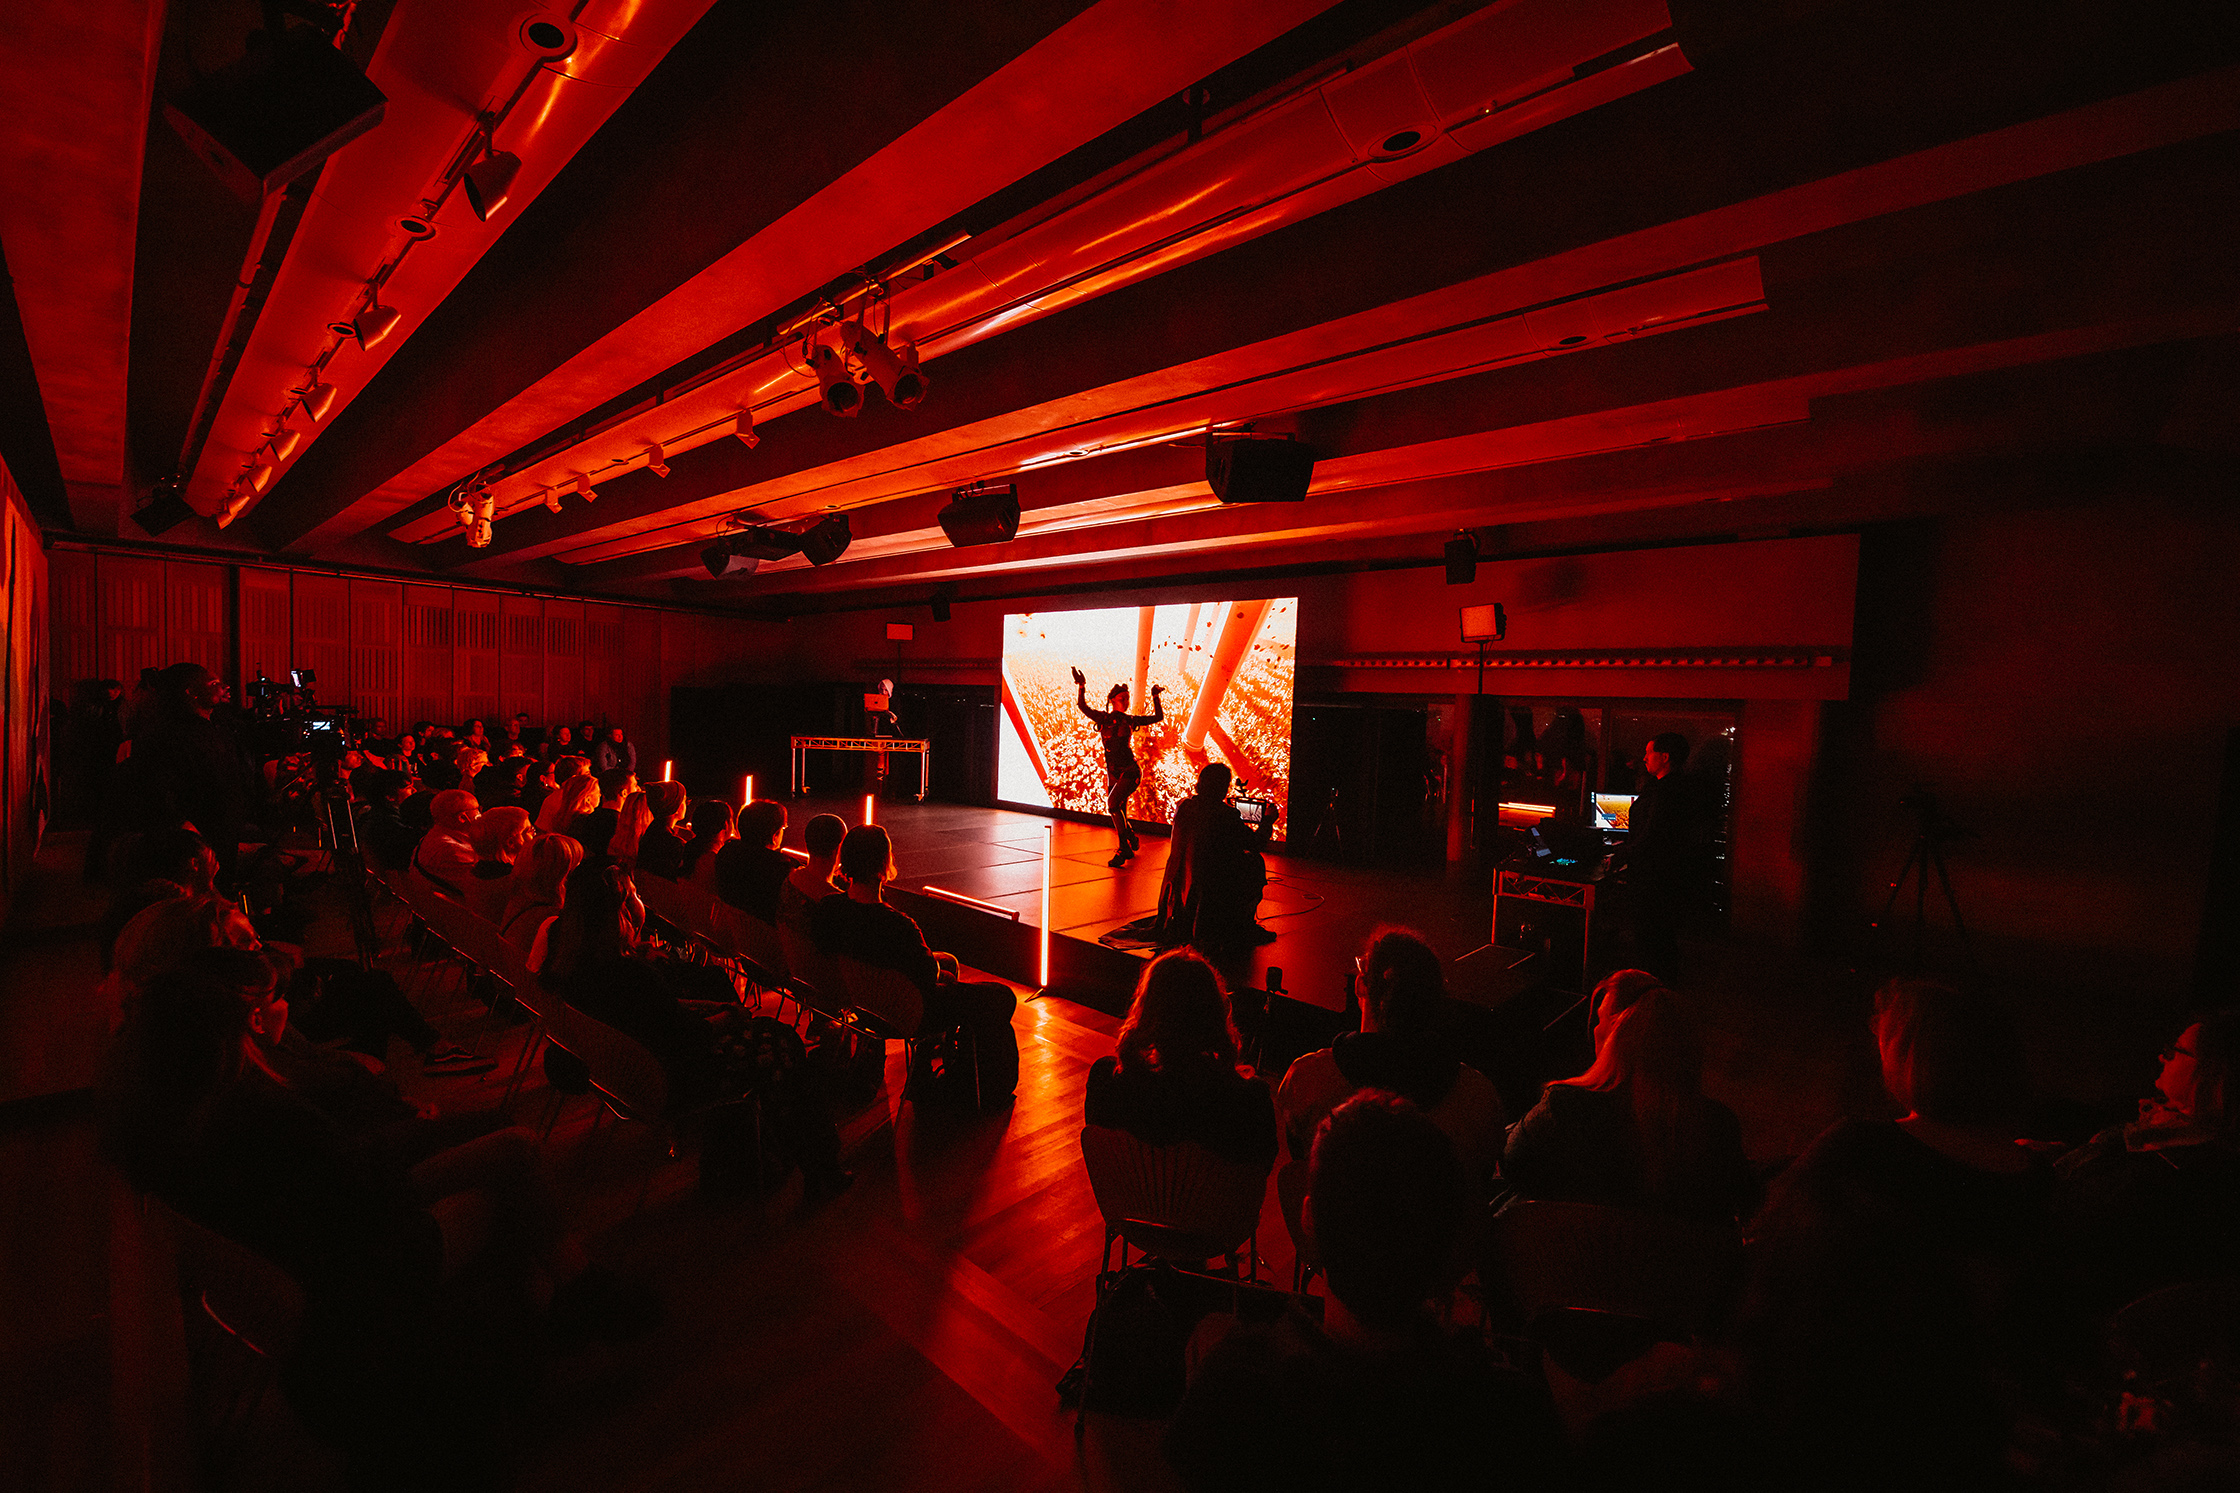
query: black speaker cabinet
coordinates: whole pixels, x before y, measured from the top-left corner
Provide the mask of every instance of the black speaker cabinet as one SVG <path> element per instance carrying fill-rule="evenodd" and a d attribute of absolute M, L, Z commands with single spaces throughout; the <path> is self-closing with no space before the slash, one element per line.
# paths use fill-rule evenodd
<path fill-rule="evenodd" d="M 1207 452 L 1207 480 L 1222 503 L 1295 502 L 1305 499 L 1315 462 L 1311 450 L 1300 442 L 1278 439 L 1218 440 Z"/>
<path fill-rule="evenodd" d="M 164 109 L 165 117 L 191 148 L 240 197 L 253 202 L 302 175 L 346 143 L 381 123 L 387 98 L 355 65 L 312 28 L 296 27 L 253 49 L 240 61 L 212 73 Z"/>

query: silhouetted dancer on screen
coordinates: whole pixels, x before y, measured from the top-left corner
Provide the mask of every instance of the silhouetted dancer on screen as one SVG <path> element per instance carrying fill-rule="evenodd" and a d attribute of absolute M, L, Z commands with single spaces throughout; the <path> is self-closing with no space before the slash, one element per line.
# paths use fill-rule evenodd
<path fill-rule="evenodd" d="M 1103 742 L 1109 781 L 1108 809 L 1120 839 L 1119 849 L 1108 864 L 1119 868 L 1137 853 L 1139 841 L 1128 820 L 1128 802 L 1141 783 L 1141 771 L 1129 743 L 1133 731 L 1163 721 L 1162 686 L 1155 684 L 1150 687 L 1154 712 L 1146 717 L 1127 714 L 1131 694 L 1126 684 L 1115 684 L 1107 694 L 1108 711 L 1096 711 L 1087 704 L 1085 676 L 1076 667 L 1071 671 L 1077 685 L 1077 706 L 1091 720 Z"/>

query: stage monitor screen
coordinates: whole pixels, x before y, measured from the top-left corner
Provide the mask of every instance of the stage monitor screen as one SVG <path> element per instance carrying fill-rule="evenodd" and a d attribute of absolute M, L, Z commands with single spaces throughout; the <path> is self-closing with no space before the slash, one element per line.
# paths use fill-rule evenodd
<path fill-rule="evenodd" d="M 1232 795 L 1288 804 L 1298 599 L 1282 598 L 1008 615 L 1004 623 L 997 797 L 1009 803 L 1103 815 L 1109 789 L 1104 746 L 1097 727 L 1078 710 L 1073 668 L 1084 672 L 1089 708 L 1105 713 L 1113 686 L 1128 686 L 1130 716 L 1151 715 L 1150 685 L 1163 686 L 1164 720 L 1135 730 L 1128 739 L 1143 778 L 1128 807 L 1132 819 L 1169 824 L 1175 804 L 1193 791 L 1199 769 L 1208 761 L 1225 761 L 1236 774 Z M 1280 816 L 1274 838 L 1283 839 L 1287 827 Z"/>
<path fill-rule="evenodd" d="M 1592 795 L 1594 826 L 1603 832 L 1624 833 L 1630 830 L 1630 814 L 1637 795 L 1598 792 Z"/>

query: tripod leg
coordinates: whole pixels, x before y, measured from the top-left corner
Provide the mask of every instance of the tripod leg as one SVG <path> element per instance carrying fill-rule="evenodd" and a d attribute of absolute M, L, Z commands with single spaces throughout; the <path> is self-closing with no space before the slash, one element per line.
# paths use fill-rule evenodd
<path fill-rule="evenodd" d="M 1944 859 L 1940 850 L 1935 850 L 1933 863 L 1942 892 L 1952 917 L 1957 936 L 1970 965 L 1974 964 L 1972 945 L 1956 896 L 1952 888 Z"/>
<path fill-rule="evenodd" d="M 1879 930 L 1887 923 L 1909 876 L 1913 873 L 1916 859 L 1922 854 L 1922 846 L 1918 840 L 1910 851 L 1897 876 L 1889 883 L 1888 894 L 1880 913 L 1870 924 L 1870 929 Z"/>

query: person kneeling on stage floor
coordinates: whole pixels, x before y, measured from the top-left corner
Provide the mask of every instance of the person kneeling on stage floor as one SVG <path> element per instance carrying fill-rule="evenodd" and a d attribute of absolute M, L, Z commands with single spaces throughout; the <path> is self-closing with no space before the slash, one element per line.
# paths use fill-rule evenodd
<path fill-rule="evenodd" d="M 953 955 L 931 951 L 914 919 L 882 901 L 883 886 L 894 874 L 890 837 L 884 827 L 865 825 L 849 830 L 840 848 L 839 870 L 848 887 L 847 895 L 828 897 L 811 908 L 810 927 L 815 942 L 827 955 L 848 957 L 907 976 L 924 997 L 923 1032 L 963 1029 L 975 1038 L 981 1105 L 992 1108 L 1015 1090 L 1018 1067 L 1017 1045 L 1011 1022 L 1017 1001 L 1009 987 L 997 982 L 961 980 L 959 963 Z"/>
<path fill-rule="evenodd" d="M 1271 942 L 1277 936 L 1257 923 L 1256 912 L 1267 881 L 1263 849 L 1274 828 L 1274 810 L 1257 826 L 1245 823 L 1237 807 L 1227 799 L 1234 775 L 1227 763 L 1211 762 L 1201 769 L 1194 794 L 1177 805 L 1173 816 L 1169 854 L 1158 909 L 1162 942 L 1187 943 L 1208 950 Z"/>

